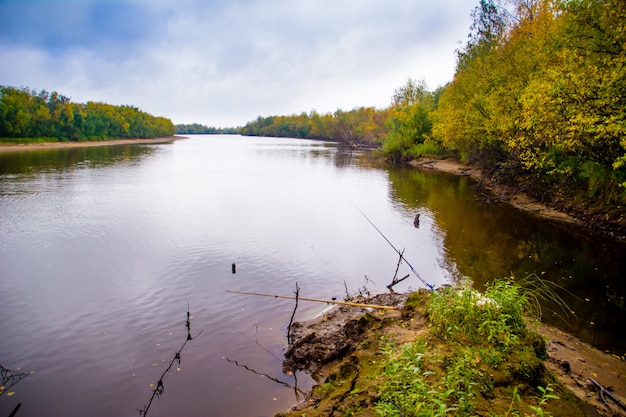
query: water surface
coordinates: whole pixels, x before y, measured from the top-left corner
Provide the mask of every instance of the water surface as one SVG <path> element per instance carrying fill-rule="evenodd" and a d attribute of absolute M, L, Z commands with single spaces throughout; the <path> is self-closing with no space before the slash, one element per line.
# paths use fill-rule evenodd
<path fill-rule="evenodd" d="M 560 285 L 577 317 L 547 315 L 547 319 L 603 348 L 624 351 L 624 246 L 562 224 L 541 220 L 508 207 L 484 203 L 469 179 L 405 168 L 379 167 L 363 155 L 340 152 L 334 144 L 316 141 L 225 136 L 199 136 L 169 144 L 112 146 L 0 154 L 0 365 L 32 374 L 15 386 L 13 396 L 0 398 L 0 415 L 8 415 L 18 402 L 23 404 L 18 416 L 137 416 L 169 362 L 186 338 L 185 313 L 190 310 L 192 339 L 164 381 L 164 395 L 153 403 L 149 415 L 178 415 L 263 416 L 286 410 L 298 400 L 295 386 L 306 391 L 313 382 L 306 375 L 286 376 L 280 370 L 293 301 L 227 294 L 226 289 L 292 295 L 298 282 L 302 296 L 326 299 L 365 287 L 373 293 L 383 292 L 393 276 L 398 256 L 358 211 L 362 210 L 404 254 L 421 276 L 435 287 L 470 277 L 479 289 L 494 277 L 535 274 Z M 323 304 L 301 303 L 296 319 L 309 319 L 327 307 Z M 400 291 L 424 286 L 413 277 L 395 288 Z M 409 274 L 409 267 L 403 263 L 398 274 Z M 420 213 L 419 228 L 414 227 L 413 218 Z"/>

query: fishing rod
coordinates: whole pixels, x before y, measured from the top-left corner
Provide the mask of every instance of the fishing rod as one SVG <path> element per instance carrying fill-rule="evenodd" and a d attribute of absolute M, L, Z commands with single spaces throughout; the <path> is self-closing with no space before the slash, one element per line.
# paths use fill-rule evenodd
<path fill-rule="evenodd" d="M 395 306 L 389 306 L 370 304 L 351 302 L 333 301 L 317 299 L 310 298 L 289 296 L 258 293 L 250 292 L 227 290 L 226 293 L 260 296 L 277 298 L 290 299 L 296 299 L 306 301 L 327 303 L 328 304 L 334 304 L 350 306 L 355 307 L 360 307 L 380 309 L 391 310 L 396 310 L 399 308 Z"/>
<path fill-rule="evenodd" d="M 374 228 L 385 240 L 394 250 L 399 255 L 401 259 L 405 261 L 410 268 L 411 272 L 425 285 L 432 291 L 435 288 L 427 282 L 417 273 L 412 265 L 406 259 L 403 254 L 403 252 L 400 252 L 392 243 L 381 231 L 367 216 L 354 202 L 353 204 L 355 207 L 363 216 Z"/>

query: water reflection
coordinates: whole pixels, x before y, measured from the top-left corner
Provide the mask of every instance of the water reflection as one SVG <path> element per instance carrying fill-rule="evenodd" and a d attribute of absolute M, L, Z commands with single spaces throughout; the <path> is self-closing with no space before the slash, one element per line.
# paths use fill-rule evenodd
<path fill-rule="evenodd" d="M 138 163 L 143 159 L 157 152 L 159 148 L 152 146 L 125 144 L 78 148 L 62 148 L 41 150 L 0 153 L 0 196 L 36 194 L 46 192 L 54 192 L 58 187 L 68 183 L 68 178 L 75 174 L 75 182 L 79 184 L 78 173 L 83 173 L 88 176 L 92 176 L 91 169 L 98 169 L 123 164 L 131 166 Z"/>
<path fill-rule="evenodd" d="M 626 335 L 618 330 L 626 328 L 626 318 L 624 314 L 624 297 L 626 293 L 626 282 L 620 278 L 626 276 L 626 249 L 625 245 L 563 223 L 544 220 L 505 205 L 485 204 L 478 196 L 473 181 L 467 178 L 410 169 L 388 169 L 392 197 L 400 210 L 407 213 L 422 210 L 432 213 L 435 224 L 442 236 L 446 255 L 446 268 L 454 272 L 457 282 L 469 276 L 476 287 L 482 288 L 494 278 L 514 276 L 520 278 L 534 274 L 561 287 L 557 292 L 575 313 L 575 317 L 565 317 L 555 305 L 544 305 L 544 319 L 599 347 L 620 351 L 626 348 Z"/>
<path fill-rule="evenodd" d="M 155 152 L 158 147 L 150 146 L 141 146 L 130 144 L 114 145 L 90 147 L 66 148 L 0 153 L 0 175 L 11 175 L 58 171 L 64 171 L 68 169 L 104 167 L 120 163 L 138 162 L 142 158 Z"/>

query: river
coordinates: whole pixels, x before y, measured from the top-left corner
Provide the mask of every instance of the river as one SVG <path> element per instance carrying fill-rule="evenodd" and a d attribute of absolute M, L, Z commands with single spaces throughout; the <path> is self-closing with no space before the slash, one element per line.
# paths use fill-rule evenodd
<path fill-rule="evenodd" d="M 173 365 L 163 380 L 163 394 L 152 402 L 148 415 L 269 416 L 289 408 L 298 400 L 298 389 L 308 390 L 314 382 L 306 375 L 282 375 L 281 360 L 286 344 L 286 328 L 295 304 L 290 300 L 230 294 L 227 290 L 293 295 L 297 282 L 302 297 L 343 299 L 347 292 L 386 292 L 399 257 L 359 211 L 363 212 L 405 256 L 423 280 L 434 286 L 468 280 L 480 289 L 494 277 L 538 277 L 553 284 L 575 315 L 544 305 L 544 319 L 601 348 L 621 355 L 626 352 L 624 303 L 625 245 L 569 225 L 540 219 L 507 206 L 485 203 L 470 179 L 409 168 L 381 166 L 366 154 L 342 152 L 332 143 L 306 140 L 201 135 L 167 144 L 110 146 L 9 153 L 0 155 L 0 365 L 27 375 L 0 398 L 0 415 L 7 415 L 20 403 L 19 416 L 139 416 L 171 361 Z M 301 302 L 295 320 L 308 319 L 320 313 L 327 305 Z M 395 288 L 398 292 L 425 286 L 413 275 Z M 186 318 L 189 310 L 191 340 L 186 343 L 177 361 L 175 355 L 187 338 Z M 401 277 L 411 272 L 405 262 L 397 274 Z"/>

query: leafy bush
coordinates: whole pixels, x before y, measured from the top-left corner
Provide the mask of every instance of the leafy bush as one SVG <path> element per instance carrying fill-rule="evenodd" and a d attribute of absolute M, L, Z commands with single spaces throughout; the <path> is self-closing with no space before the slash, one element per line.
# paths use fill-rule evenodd
<path fill-rule="evenodd" d="M 488 286 L 484 295 L 469 287 L 461 289 L 449 288 L 434 294 L 428 308 L 429 320 L 433 324 L 435 333 L 441 337 L 459 341 L 466 339 L 478 344 L 483 340 L 503 347 L 507 349 L 515 345 L 520 336 L 524 336 L 526 332 L 526 327 L 523 320 L 524 311 L 528 311 L 529 302 L 525 294 L 520 291 L 520 287 L 508 281 L 499 280 Z"/>

